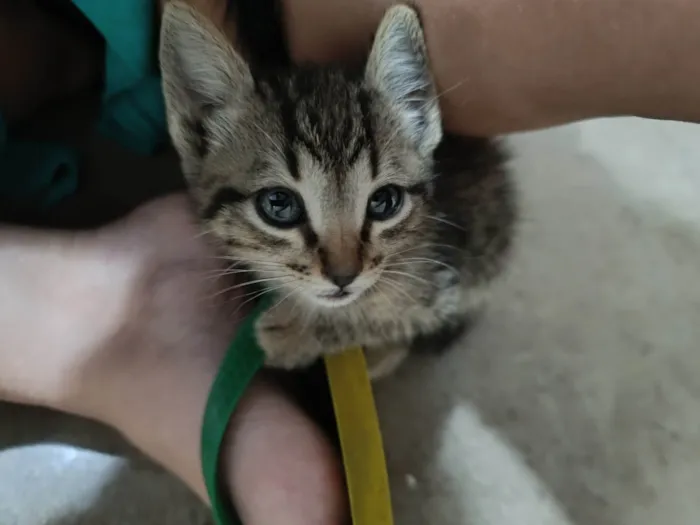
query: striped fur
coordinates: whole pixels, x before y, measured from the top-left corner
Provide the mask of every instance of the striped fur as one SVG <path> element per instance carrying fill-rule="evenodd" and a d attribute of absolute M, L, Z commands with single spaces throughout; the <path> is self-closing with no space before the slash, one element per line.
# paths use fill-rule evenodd
<path fill-rule="evenodd" d="M 417 344 L 438 349 L 449 345 L 483 304 L 490 283 L 501 273 L 511 243 L 515 218 L 515 198 L 500 149 L 490 140 L 443 136 L 436 94 L 418 16 L 411 8 L 400 6 L 388 10 L 363 68 L 305 66 L 253 71 L 210 24 L 183 3 L 172 1 L 165 9 L 161 41 L 161 61 L 170 131 L 202 220 L 234 265 L 249 268 L 266 286 L 280 295 L 280 303 L 258 321 L 258 336 L 272 366 L 290 368 L 307 365 L 323 354 L 356 344 L 365 346 L 375 377 L 388 372 Z M 306 219 L 291 228 L 278 228 L 262 219 L 255 205 L 256 194 L 264 189 L 288 188 L 302 199 Z M 366 213 L 371 194 L 389 184 L 402 188 L 403 204 L 395 216 L 385 221 L 374 220 Z M 329 297 L 339 291 L 331 276 L 358 274 L 341 297 Z"/>

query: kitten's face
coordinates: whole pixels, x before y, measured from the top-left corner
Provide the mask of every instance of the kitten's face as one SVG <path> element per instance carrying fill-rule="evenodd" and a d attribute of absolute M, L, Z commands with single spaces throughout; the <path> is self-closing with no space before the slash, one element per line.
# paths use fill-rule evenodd
<path fill-rule="evenodd" d="M 244 62 L 209 29 L 196 16 L 179 25 L 180 18 L 191 12 L 180 6 L 181 11 L 166 17 L 162 58 L 171 132 L 209 231 L 215 235 L 236 266 L 252 268 L 261 284 L 283 296 L 295 295 L 322 307 L 345 306 L 383 282 L 391 288 L 392 274 L 401 275 L 400 256 L 428 242 L 432 231 L 428 204 L 432 183 L 432 152 L 441 139 L 440 120 L 420 29 L 415 13 L 406 8 L 391 9 L 380 29 L 364 74 L 352 78 L 341 71 L 329 69 L 300 70 L 283 77 L 253 79 Z M 191 54 L 199 47 L 202 52 L 196 59 Z"/>
<path fill-rule="evenodd" d="M 391 118 L 391 109 L 360 83 L 336 72 L 304 72 L 280 85 L 262 84 L 242 111 L 227 117 L 227 140 L 212 146 L 199 176 L 215 192 L 205 191 L 204 202 L 217 202 L 206 216 L 207 226 L 223 243 L 224 249 L 231 257 L 255 270 L 270 288 L 280 287 L 279 294 L 298 294 L 317 304 L 330 307 L 348 304 L 375 285 L 388 264 L 396 263 L 396 255 L 426 242 L 426 202 L 431 186 L 432 167 L 398 131 L 396 119 Z M 400 273 L 401 266 L 391 269 Z"/>

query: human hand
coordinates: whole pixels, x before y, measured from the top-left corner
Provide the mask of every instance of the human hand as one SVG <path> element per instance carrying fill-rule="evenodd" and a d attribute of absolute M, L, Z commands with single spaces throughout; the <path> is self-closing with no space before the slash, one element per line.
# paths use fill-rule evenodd
<path fill-rule="evenodd" d="M 185 196 L 173 196 L 145 205 L 122 221 L 90 233 L 5 232 L 0 234 L 0 270 L 13 278 L 0 286 L 14 297 L 11 308 L 0 311 L 0 398 L 50 407 L 98 420 L 117 429 L 133 444 L 184 481 L 206 500 L 199 455 L 201 423 L 209 390 L 240 319 L 241 288 L 221 294 L 221 264 L 192 221 Z M 270 381 L 262 377 L 252 384 L 232 418 L 225 445 L 221 472 L 245 524 L 330 525 L 341 523 L 345 511 L 341 472 L 332 449 L 319 429 Z"/>
<path fill-rule="evenodd" d="M 112 394 L 104 397 L 120 401 L 104 413 L 110 414 L 107 422 L 113 424 L 138 446 L 184 480 L 201 495 L 205 495 L 199 460 L 199 434 L 206 397 L 223 355 L 236 329 L 243 294 L 240 287 L 229 294 L 221 294 L 221 280 L 212 278 L 223 267 L 191 221 L 185 198 L 174 197 L 146 206 L 106 235 L 132 245 L 132 250 L 142 256 L 143 272 L 136 292 L 129 320 L 98 359 L 94 377 L 110 376 L 109 383 L 101 380 L 99 387 L 105 389 L 107 384 Z M 248 391 L 232 420 L 223 459 L 223 471 L 242 519 L 247 524 L 340 524 L 343 507 L 340 472 L 330 447 L 321 433 L 272 383 L 259 379 Z"/>

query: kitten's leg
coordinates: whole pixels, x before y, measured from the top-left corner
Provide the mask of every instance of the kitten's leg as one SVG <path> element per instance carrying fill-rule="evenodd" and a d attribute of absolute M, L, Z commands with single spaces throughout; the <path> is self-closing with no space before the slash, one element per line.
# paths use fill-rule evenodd
<path fill-rule="evenodd" d="M 379 347 L 365 347 L 365 353 L 369 376 L 372 381 L 378 380 L 393 373 L 405 359 L 409 353 L 409 348 L 402 345 L 388 345 Z"/>
<path fill-rule="evenodd" d="M 273 309 L 264 313 L 256 323 L 256 337 L 266 356 L 266 365 L 275 368 L 292 369 L 310 365 L 326 351 L 314 336 L 313 330 L 300 320 L 284 309 Z"/>
<path fill-rule="evenodd" d="M 308 366 L 324 355 L 341 351 L 349 346 L 359 344 L 356 338 L 356 332 L 351 325 L 340 322 L 330 322 L 318 319 L 311 322 L 297 315 L 292 305 L 273 308 L 262 315 L 256 325 L 256 334 L 259 343 L 266 355 L 266 364 L 271 367 L 289 369 Z"/>

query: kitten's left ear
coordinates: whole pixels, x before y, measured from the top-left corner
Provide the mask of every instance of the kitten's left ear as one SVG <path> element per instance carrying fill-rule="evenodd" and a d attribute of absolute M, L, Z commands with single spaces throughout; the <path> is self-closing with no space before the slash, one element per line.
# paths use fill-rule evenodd
<path fill-rule="evenodd" d="M 398 115 L 404 132 L 422 155 L 430 156 L 442 138 L 442 128 L 441 117 L 422 28 L 418 15 L 414 9 L 404 5 L 397 5 L 387 11 L 379 27 L 369 58 L 365 74 L 367 82 L 384 97 Z"/>

